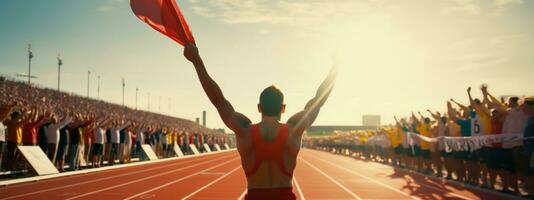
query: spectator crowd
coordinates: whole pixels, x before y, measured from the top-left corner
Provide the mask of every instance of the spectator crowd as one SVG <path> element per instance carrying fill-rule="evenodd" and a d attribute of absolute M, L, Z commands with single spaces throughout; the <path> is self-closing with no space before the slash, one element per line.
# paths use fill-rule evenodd
<path fill-rule="evenodd" d="M 533 197 L 534 188 L 534 97 L 521 98 L 513 96 L 499 99 L 490 94 L 486 85 L 481 86 L 482 100 L 471 96 L 471 88 L 467 89 L 469 102 L 466 106 L 450 98 L 446 105 L 448 111 L 443 113 L 428 111 L 426 116 L 419 112 L 408 117 L 402 118 L 395 117 L 395 124 L 366 131 L 338 132 L 327 136 L 313 136 L 304 138 L 303 144 L 307 147 L 380 162 L 401 168 L 456 181 L 474 186 L 496 190 L 500 192 Z"/>
<path fill-rule="evenodd" d="M 66 170 L 78 170 L 84 167 L 100 167 L 104 165 L 113 165 L 117 163 L 130 163 L 135 156 L 141 160 L 147 159 L 141 148 L 142 144 L 149 144 L 159 158 L 163 158 L 176 156 L 174 149 L 176 143 L 184 154 L 193 154 L 188 144 L 194 144 L 201 152 L 205 152 L 204 143 L 214 150 L 217 143 L 223 149 L 225 144 L 231 142 L 227 134 L 206 128 L 191 121 L 149 112 L 131 109 L 126 107 L 45 88 L 41 88 L 12 80 L 0 76 L 0 170 L 5 171 L 23 171 L 29 169 L 27 164 L 18 150 L 18 146 L 39 146 L 61 173 Z"/>

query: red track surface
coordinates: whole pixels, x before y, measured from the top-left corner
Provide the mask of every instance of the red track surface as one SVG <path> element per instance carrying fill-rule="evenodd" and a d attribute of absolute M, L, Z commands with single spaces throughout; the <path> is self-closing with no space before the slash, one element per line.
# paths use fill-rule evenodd
<path fill-rule="evenodd" d="M 240 162 L 236 151 L 223 153 L 122 168 L 92 173 L 45 180 L 8 186 L 0 189 L 0 200 L 9 199 L 44 199 L 48 200 L 61 199 L 218 199 L 238 199 L 243 196 L 246 188 L 246 180 L 243 172 L 240 168 Z M 376 163 L 361 161 L 346 157 L 333 155 L 329 153 L 302 149 L 295 174 L 294 191 L 298 198 L 303 199 L 505 199 L 505 197 L 495 193 L 476 189 L 465 188 L 457 184 L 444 182 L 440 180 L 404 171 L 400 171 L 388 166 Z"/>

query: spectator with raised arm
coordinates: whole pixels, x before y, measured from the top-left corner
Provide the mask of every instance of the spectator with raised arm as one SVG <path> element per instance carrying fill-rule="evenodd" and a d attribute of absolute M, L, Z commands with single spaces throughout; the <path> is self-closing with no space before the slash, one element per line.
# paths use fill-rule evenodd
<path fill-rule="evenodd" d="M 11 103 L 9 104 L 1 104 L 0 107 L 0 170 L 4 169 L 3 163 L 5 144 L 6 146 L 6 138 L 7 128 L 4 124 L 5 121 L 9 119 L 9 116 L 13 108 L 16 104 L 17 103 Z"/>
<path fill-rule="evenodd" d="M 523 111 L 529 117 L 524 130 L 523 135 L 524 140 L 523 141 L 523 150 L 521 153 L 521 165 L 520 169 L 522 170 L 522 174 L 525 178 L 526 186 L 531 196 L 534 195 L 534 96 L 526 98 L 523 103 L 520 107 Z"/>

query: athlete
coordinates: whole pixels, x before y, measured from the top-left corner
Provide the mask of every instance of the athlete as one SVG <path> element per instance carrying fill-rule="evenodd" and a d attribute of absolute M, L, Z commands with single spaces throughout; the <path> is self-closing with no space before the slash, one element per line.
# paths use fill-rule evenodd
<path fill-rule="evenodd" d="M 199 54 L 197 47 L 192 44 L 187 44 L 184 50 L 184 55 L 194 66 L 202 86 L 211 102 L 216 108 L 225 125 L 235 132 L 238 151 L 241 158 L 242 167 L 246 175 L 248 185 L 248 189 L 245 199 L 297 199 L 292 191 L 292 184 L 293 172 L 296 166 L 296 159 L 300 149 L 303 132 L 313 123 L 332 90 L 336 74 L 335 66 L 317 90 L 316 96 L 307 103 L 303 111 L 297 113 L 288 119 L 287 123 L 280 123 L 281 114 L 285 111 L 284 97 L 281 91 L 274 86 L 267 87 L 261 94 L 258 109 L 262 116 L 261 122 L 254 124 L 244 115 L 235 111 L 233 106 L 224 96 L 218 85 L 209 75 Z"/>

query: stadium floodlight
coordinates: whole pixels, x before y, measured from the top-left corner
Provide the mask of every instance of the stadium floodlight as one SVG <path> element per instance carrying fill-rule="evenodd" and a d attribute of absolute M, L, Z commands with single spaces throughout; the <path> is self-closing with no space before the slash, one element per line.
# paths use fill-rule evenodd
<path fill-rule="evenodd" d="M 99 96 L 100 98 L 100 75 L 98 75 L 97 78 L 98 79 L 97 84 L 97 100 L 100 100 Z"/>
<path fill-rule="evenodd" d="M 57 57 L 58 65 L 58 81 L 57 90 L 59 94 L 60 91 L 60 75 L 61 67 L 63 64 L 62 56 L 61 53 L 58 53 Z"/>
<path fill-rule="evenodd" d="M 34 55 L 31 49 L 31 44 L 28 44 L 28 59 L 29 57 L 28 72 L 27 76 L 28 78 L 28 83 L 30 86 L 31 82 L 31 77 L 32 79 L 31 72 L 31 61 L 34 56 Z"/>
<path fill-rule="evenodd" d="M 87 81 L 87 98 L 89 98 L 90 90 L 90 76 L 91 72 L 92 71 L 88 70 L 88 73 L 87 78 L 88 76 Z"/>
<path fill-rule="evenodd" d="M 125 86 L 125 80 L 126 79 L 122 78 L 122 104 L 123 108 L 125 104 L 124 105 L 124 100 L 125 90 L 124 92 Z"/>
<path fill-rule="evenodd" d="M 139 89 L 140 88 L 136 87 L 135 102 L 135 110 L 138 110 L 138 93 Z"/>

